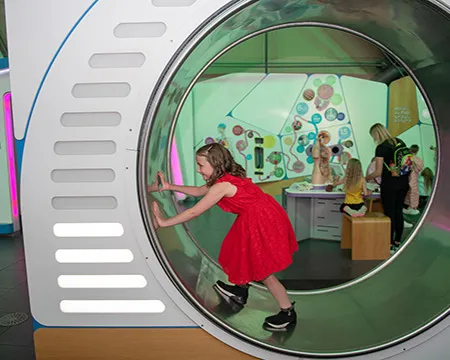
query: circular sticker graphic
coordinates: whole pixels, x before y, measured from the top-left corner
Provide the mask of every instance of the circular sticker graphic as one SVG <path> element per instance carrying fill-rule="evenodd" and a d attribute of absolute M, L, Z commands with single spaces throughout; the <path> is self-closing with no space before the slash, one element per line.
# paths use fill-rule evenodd
<path fill-rule="evenodd" d="M 243 134 L 244 130 L 242 126 L 238 125 L 237 125 L 233 127 L 232 131 L 234 135 L 239 136 Z"/>
<path fill-rule="evenodd" d="M 302 127 L 302 123 L 299 121 L 294 121 L 292 125 L 292 128 L 296 131 L 300 130 Z"/>
<path fill-rule="evenodd" d="M 309 107 L 306 103 L 302 102 L 297 104 L 296 109 L 297 113 L 301 116 L 306 114 L 308 112 L 309 108 Z"/>
<path fill-rule="evenodd" d="M 284 170 L 282 168 L 278 167 L 275 171 L 275 176 L 279 178 L 283 177 L 284 173 Z"/>
<path fill-rule="evenodd" d="M 342 127 L 341 129 L 340 127 L 338 134 L 340 139 L 343 140 L 349 138 L 351 135 L 351 131 L 349 127 Z"/>
<path fill-rule="evenodd" d="M 254 137 L 254 133 L 250 131 L 248 134 L 249 139 L 250 138 L 253 138 Z"/>
<path fill-rule="evenodd" d="M 275 137 L 271 135 L 266 135 L 268 136 L 264 136 L 264 141 L 263 145 L 264 147 L 269 149 L 274 147 L 276 145 L 276 141 L 277 142 Z"/>
<path fill-rule="evenodd" d="M 345 114 L 341 112 L 337 114 L 337 118 L 339 121 L 343 121 L 345 118 Z"/>
<path fill-rule="evenodd" d="M 293 164 L 293 169 L 295 173 L 301 173 L 305 170 L 305 166 L 303 162 L 299 161 L 295 161 Z"/>
<path fill-rule="evenodd" d="M 284 144 L 289 146 L 292 145 L 293 141 L 292 138 L 288 137 L 285 137 L 284 140 Z"/>
<path fill-rule="evenodd" d="M 316 138 L 316 134 L 312 132 L 311 131 L 308 135 L 308 137 L 310 140 L 314 140 Z"/>
<path fill-rule="evenodd" d="M 347 148 L 352 148 L 354 145 L 353 141 L 349 140 L 346 141 L 342 144 Z"/>
<path fill-rule="evenodd" d="M 303 96 L 304 100 L 309 101 L 311 101 L 315 96 L 315 92 L 311 89 L 307 89 L 303 92 Z"/>
<path fill-rule="evenodd" d="M 205 139 L 205 144 L 208 145 L 213 143 L 216 141 L 211 137 L 209 137 Z"/>
<path fill-rule="evenodd" d="M 318 111 L 323 111 L 329 106 L 330 102 L 331 101 L 325 100 L 323 100 L 318 97 L 319 98 L 316 98 L 314 102 L 315 106 Z"/>
<path fill-rule="evenodd" d="M 307 135 L 301 135 L 298 139 L 298 144 L 303 146 L 307 146 L 310 142 L 310 140 Z"/>
<path fill-rule="evenodd" d="M 326 84 L 329 84 L 327 85 L 333 86 L 336 82 L 336 77 L 332 75 L 331 75 L 327 77 L 326 80 Z"/>
<path fill-rule="evenodd" d="M 305 147 L 303 145 L 299 145 L 296 150 L 297 150 L 298 153 L 303 153 L 305 151 Z"/>
<path fill-rule="evenodd" d="M 238 151 L 244 151 L 247 147 L 247 145 L 243 140 L 239 140 L 236 144 L 236 149 L 237 147 Z"/>
<path fill-rule="evenodd" d="M 314 124 L 319 124 L 322 120 L 322 115 L 318 114 L 320 113 L 315 113 L 311 118 L 311 122 Z"/>
<path fill-rule="evenodd" d="M 336 120 L 336 119 L 338 115 L 338 111 L 334 108 L 328 108 L 325 113 L 325 117 L 328 121 L 332 121 Z"/>
<path fill-rule="evenodd" d="M 318 94 L 320 98 L 324 100 L 328 100 L 333 96 L 334 92 L 334 91 L 333 87 L 328 84 L 322 84 L 318 89 Z"/>
<path fill-rule="evenodd" d="M 286 128 L 285 126 L 285 132 L 287 133 L 291 133 L 293 130 L 291 126 L 287 126 Z"/>
<path fill-rule="evenodd" d="M 282 160 L 282 157 L 280 153 L 278 152 L 273 152 L 268 156 L 267 161 L 274 165 L 278 165 Z"/>
<path fill-rule="evenodd" d="M 250 154 L 249 153 L 246 157 L 247 160 L 252 160 L 252 155 Z"/>
<path fill-rule="evenodd" d="M 315 85 L 313 86 L 319 87 L 322 83 L 321 79 L 317 78 L 316 78 L 313 83 Z"/>
<path fill-rule="evenodd" d="M 307 159 L 307 163 L 312 164 L 314 163 L 314 158 L 313 160 L 312 156 L 309 156 Z"/>
<path fill-rule="evenodd" d="M 331 138 L 331 137 L 328 131 L 320 131 L 318 135 L 318 138 L 322 140 L 323 140 L 323 144 L 328 144 L 330 142 Z"/>
<path fill-rule="evenodd" d="M 341 104 L 343 100 L 341 95 L 335 93 L 331 98 L 330 100 L 333 105 L 336 106 L 340 105 Z"/>

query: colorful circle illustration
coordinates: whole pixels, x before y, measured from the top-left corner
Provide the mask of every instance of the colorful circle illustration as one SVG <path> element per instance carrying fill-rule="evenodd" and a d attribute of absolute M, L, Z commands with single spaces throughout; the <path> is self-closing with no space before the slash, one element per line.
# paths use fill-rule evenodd
<path fill-rule="evenodd" d="M 291 126 L 286 126 L 284 131 L 287 133 L 291 133 L 293 130 Z"/>
<path fill-rule="evenodd" d="M 303 96 L 304 100 L 309 101 L 313 100 L 315 96 L 315 92 L 311 89 L 307 89 L 303 92 Z"/>
<path fill-rule="evenodd" d="M 237 147 L 238 151 L 244 151 L 247 147 L 247 145 L 243 140 L 239 140 L 236 144 L 236 149 Z"/>
<path fill-rule="evenodd" d="M 339 138 L 342 140 L 349 138 L 351 135 L 351 131 L 349 127 L 343 127 L 339 129 Z"/>
<path fill-rule="evenodd" d="M 293 139 L 289 137 L 285 137 L 284 140 L 284 144 L 289 146 L 293 144 Z"/>
<path fill-rule="evenodd" d="M 242 126 L 238 125 L 237 125 L 233 127 L 232 131 L 234 135 L 239 136 L 243 134 L 244 130 Z"/>
<path fill-rule="evenodd" d="M 321 79 L 317 78 L 316 78 L 313 83 L 315 85 L 313 86 L 319 87 L 322 83 Z"/>
<path fill-rule="evenodd" d="M 299 161 L 295 161 L 293 164 L 293 168 L 294 172 L 298 173 L 302 173 L 305 169 L 305 166 L 303 162 Z"/>
<path fill-rule="evenodd" d="M 215 140 L 211 137 L 209 137 L 205 139 L 205 143 L 206 145 L 210 144 L 215 143 Z"/>
<path fill-rule="evenodd" d="M 339 161 L 343 166 L 347 165 L 349 161 L 352 157 L 350 153 L 346 152 L 343 152 L 341 156 L 339 157 Z"/>
<path fill-rule="evenodd" d="M 297 113 L 301 116 L 306 114 L 308 112 L 309 108 L 309 107 L 305 102 L 301 102 L 297 104 L 296 109 Z"/>
<path fill-rule="evenodd" d="M 347 148 L 352 148 L 354 145 L 353 141 L 349 140 L 345 141 L 343 145 Z"/>
<path fill-rule="evenodd" d="M 275 171 L 275 176 L 279 178 L 283 177 L 284 173 L 284 170 L 282 168 L 278 167 Z"/>
<path fill-rule="evenodd" d="M 303 146 L 307 146 L 310 142 L 310 140 L 307 135 L 301 135 L 298 139 L 298 144 Z"/>
<path fill-rule="evenodd" d="M 314 163 L 314 158 L 313 160 L 312 156 L 309 156 L 307 159 L 307 163 L 312 164 Z"/>
<path fill-rule="evenodd" d="M 343 121 L 345 118 L 345 114 L 341 112 L 337 114 L 337 118 L 339 121 Z"/>
<path fill-rule="evenodd" d="M 327 85 L 333 86 L 336 82 L 336 77 L 332 75 L 331 75 L 327 77 L 326 80 L 326 84 L 329 84 Z"/>
<path fill-rule="evenodd" d="M 333 96 L 334 92 L 334 91 L 333 87 L 327 84 L 322 84 L 318 89 L 318 94 L 320 98 L 324 100 L 328 100 Z"/>
<path fill-rule="evenodd" d="M 252 160 L 252 155 L 250 154 L 249 153 L 246 157 L 247 160 Z"/>
<path fill-rule="evenodd" d="M 263 145 L 264 147 L 269 149 L 274 147 L 275 146 L 277 141 L 275 137 L 271 135 L 266 135 L 268 136 L 264 136 L 264 141 Z"/>
<path fill-rule="evenodd" d="M 300 130 L 302 127 L 302 125 L 301 121 L 294 121 L 292 125 L 292 128 L 296 131 Z"/>
<path fill-rule="evenodd" d="M 308 137 L 310 140 L 314 140 L 316 138 L 316 134 L 312 132 L 311 131 L 308 135 Z"/>
<path fill-rule="evenodd" d="M 331 101 L 325 100 L 323 100 L 319 98 L 316 98 L 314 102 L 315 106 L 318 111 L 323 111 L 329 106 L 330 102 Z"/>
<path fill-rule="evenodd" d="M 311 118 L 311 122 L 314 124 L 319 124 L 322 120 L 322 115 L 318 114 L 320 113 L 315 113 Z"/>
<path fill-rule="evenodd" d="M 278 165 L 282 161 L 282 157 L 280 153 L 278 152 L 273 152 L 268 156 L 267 161 L 274 165 Z"/>
<path fill-rule="evenodd" d="M 325 113 L 325 117 L 328 121 L 332 121 L 336 120 L 338 113 L 338 111 L 334 108 L 328 108 Z"/>
<path fill-rule="evenodd" d="M 331 97 L 331 99 L 330 100 L 333 105 L 336 106 L 340 105 L 342 103 L 343 99 L 341 95 L 336 93 Z"/>
<path fill-rule="evenodd" d="M 303 153 L 305 151 L 305 147 L 303 145 L 299 145 L 296 150 L 297 150 L 298 153 Z"/>
<path fill-rule="evenodd" d="M 331 138 L 330 133 L 327 131 L 320 131 L 318 135 L 318 138 L 323 140 L 323 144 L 328 144 L 330 142 Z"/>

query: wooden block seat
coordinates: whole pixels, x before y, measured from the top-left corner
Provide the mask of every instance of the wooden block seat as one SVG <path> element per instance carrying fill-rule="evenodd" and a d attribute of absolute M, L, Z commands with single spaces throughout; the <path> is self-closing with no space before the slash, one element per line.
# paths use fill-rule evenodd
<path fill-rule="evenodd" d="M 388 217 L 381 213 L 369 212 L 363 217 L 352 217 L 346 214 L 343 215 L 342 224 L 341 249 L 352 249 L 352 260 L 384 260 L 390 257 L 390 233 L 391 223 Z"/>

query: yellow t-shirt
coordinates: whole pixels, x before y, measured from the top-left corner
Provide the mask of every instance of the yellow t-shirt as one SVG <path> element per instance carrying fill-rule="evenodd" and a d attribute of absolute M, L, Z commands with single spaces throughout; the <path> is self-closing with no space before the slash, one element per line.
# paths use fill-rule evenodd
<path fill-rule="evenodd" d="M 359 183 L 359 184 L 349 191 L 346 191 L 346 194 L 344 202 L 346 204 L 359 204 L 364 202 L 362 194 L 363 190 L 363 181 L 362 177 Z"/>

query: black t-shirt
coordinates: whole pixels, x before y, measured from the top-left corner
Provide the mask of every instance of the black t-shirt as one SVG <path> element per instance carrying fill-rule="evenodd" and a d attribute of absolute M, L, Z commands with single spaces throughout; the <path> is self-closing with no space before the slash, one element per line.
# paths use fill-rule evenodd
<path fill-rule="evenodd" d="M 376 157 L 382 157 L 383 159 L 382 182 L 381 187 L 388 186 L 394 186 L 398 189 L 407 188 L 409 185 L 409 176 L 403 176 L 393 177 L 390 171 L 387 166 L 394 162 L 394 158 L 395 146 L 391 144 L 386 139 L 384 142 L 377 146 L 375 154 Z M 401 146 L 406 146 L 404 142 L 400 139 L 396 138 L 397 141 L 403 145 Z"/>

